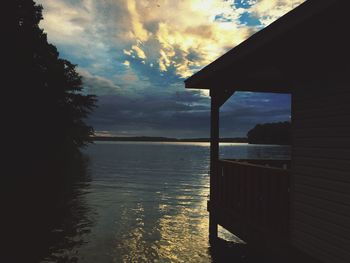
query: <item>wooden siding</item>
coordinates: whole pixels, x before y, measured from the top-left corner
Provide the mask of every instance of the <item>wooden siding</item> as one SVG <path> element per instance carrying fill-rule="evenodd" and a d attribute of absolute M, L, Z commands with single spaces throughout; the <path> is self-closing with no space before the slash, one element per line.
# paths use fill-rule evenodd
<path fill-rule="evenodd" d="M 350 89 L 339 83 L 332 83 L 328 81 L 324 83 L 304 85 L 294 92 L 292 96 L 292 115 L 293 139 L 291 185 L 292 190 L 291 197 L 291 240 L 293 245 L 298 248 L 325 263 L 350 263 L 350 128 Z M 312 86 L 319 86 L 314 90 Z"/>

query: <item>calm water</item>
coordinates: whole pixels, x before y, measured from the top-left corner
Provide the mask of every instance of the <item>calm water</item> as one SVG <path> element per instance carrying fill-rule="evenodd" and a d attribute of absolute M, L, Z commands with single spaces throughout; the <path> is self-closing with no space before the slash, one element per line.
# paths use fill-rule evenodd
<path fill-rule="evenodd" d="M 53 231 L 53 235 L 57 235 L 57 242 L 52 245 L 51 254 L 42 262 L 205 262 L 216 262 L 215 251 L 209 249 L 208 238 L 208 214 L 206 210 L 206 203 L 209 190 L 209 143 L 164 143 L 122 142 L 97 142 L 84 151 L 89 158 L 86 178 L 75 185 L 75 193 L 67 201 L 68 212 L 64 214 L 63 223 Z M 289 158 L 289 147 L 275 146 L 254 146 L 243 144 L 224 144 L 220 146 L 221 158 Z M 220 235 L 227 240 L 238 241 L 235 237 L 220 228 Z"/>

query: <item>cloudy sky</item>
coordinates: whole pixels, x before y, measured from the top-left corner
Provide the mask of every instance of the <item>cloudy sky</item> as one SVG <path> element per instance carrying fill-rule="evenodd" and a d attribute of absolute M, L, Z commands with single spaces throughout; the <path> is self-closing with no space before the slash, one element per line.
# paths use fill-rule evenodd
<path fill-rule="evenodd" d="M 195 90 L 185 90 L 183 81 L 188 77 L 279 17 L 300 4 L 303 0 L 37 0 L 44 8 L 44 19 L 40 25 L 47 32 L 49 41 L 58 47 L 60 56 L 78 65 L 78 71 L 83 77 L 85 92 L 98 95 L 98 107 L 93 115 L 87 120 L 95 129 L 96 133 L 123 136 L 145 135 L 150 136 L 185 137 L 209 137 L 209 125 L 210 98 L 205 94 Z M 246 132 L 257 123 L 290 120 L 290 95 L 254 93 L 237 93 L 221 108 L 221 137 L 245 136 Z"/>

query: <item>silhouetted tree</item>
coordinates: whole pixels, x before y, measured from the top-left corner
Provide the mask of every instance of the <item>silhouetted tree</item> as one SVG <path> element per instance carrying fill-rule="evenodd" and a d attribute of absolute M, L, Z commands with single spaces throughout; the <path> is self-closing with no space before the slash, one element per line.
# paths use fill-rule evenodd
<path fill-rule="evenodd" d="M 46 34 L 40 29 L 39 23 L 42 18 L 42 7 L 31 0 L 16 0 L 16 21 L 14 54 L 16 61 L 16 74 L 17 78 L 14 88 L 16 93 L 15 106 L 17 111 L 15 119 L 19 122 L 20 126 L 18 137 L 26 136 L 26 140 L 35 141 L 35 149 L 46 155 L 51 152 L 59 159 L 59 155 L 76 152 L 89 141 L 93 131 L 92 127 L 85 124 L 84 120 L 95 106 L 96 99 L 94 95 L 83 95 L 82 78 L 75 70 L 75 66 L 66 60 L 59 58 L 59 54 L 55 46 L 48 43 Z"/>
<path fill-rule="evenodd" d="M 4 140 L 10 147 L 6 148 L 6 158 L 10 160 L 5 163 L 6 171 L 1 173 L 2 183 L 5 188 L 5 206 L 2 206 L 2 217 L 6 231 L 1 234 L 9 248 L 5 247 L 0 258 L 0 262 L 37 262 L 42 248 L 39 244 L 47 243 L 46 230 L 50 230 L 50 219 L 57 207 L 58 199 L 62 197 L 67 187 L 64 183 L 75 174 L 66 171 L 80 158 L 80 148 L 88 143 L 94 130 L 83 121 L 95 107 L 96 96 L 83 94 L 82 77 L 75 71 L 75 65 L 59 57 L 59 53 L 54 45 L 48 43 L 46 35 L 39 26 L 39 22 L 43 19 L 41 6 L 36 4 L 31 0 L 11 0 L 3 4 L 10 4 L 11 8 L 4 8 L 4 13 L 11 12 L 8 16 L 8 23 L 5 28 L 9 34 L 3 36 L 12 44 L 2 52 L 11 57 L 11 63 L 6 65 L 6 70 L 10 72 L 4 77 L 11 81 L 3 85 L 6 96 L 2 96 L 2 105 L 7 102 L 4 113 L 5 117 L 5 124 L 2 129 L 8 132 Z M 25 260 L 19 259 L 25 256 Z"/>
<path fill-rule="evenodd" d="M 252 129 L 247 133 L 248 142 L 252 144 L 277 144 L 286 145 L 291 143 L 291 126 L 290 122 L 280 122 L 276 123 L 272 123 L 258 124 Z"/>

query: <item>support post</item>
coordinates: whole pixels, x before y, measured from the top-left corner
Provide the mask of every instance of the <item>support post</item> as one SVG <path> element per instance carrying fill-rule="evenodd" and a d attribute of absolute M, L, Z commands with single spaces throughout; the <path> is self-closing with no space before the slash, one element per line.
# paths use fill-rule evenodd
<path fill-rule="evenodd" d="M 218 225 L 215 213 L 215 209 L 217 208 L 218 185 L 218 171 L 219 149 L 219 105 L 217 99 L 215 95 L 211 93 L 211 125 L 210 148 L 210 194 L 209 225 L 209 238 L 210 242 L 215 241 L 218 236 Z"/>

